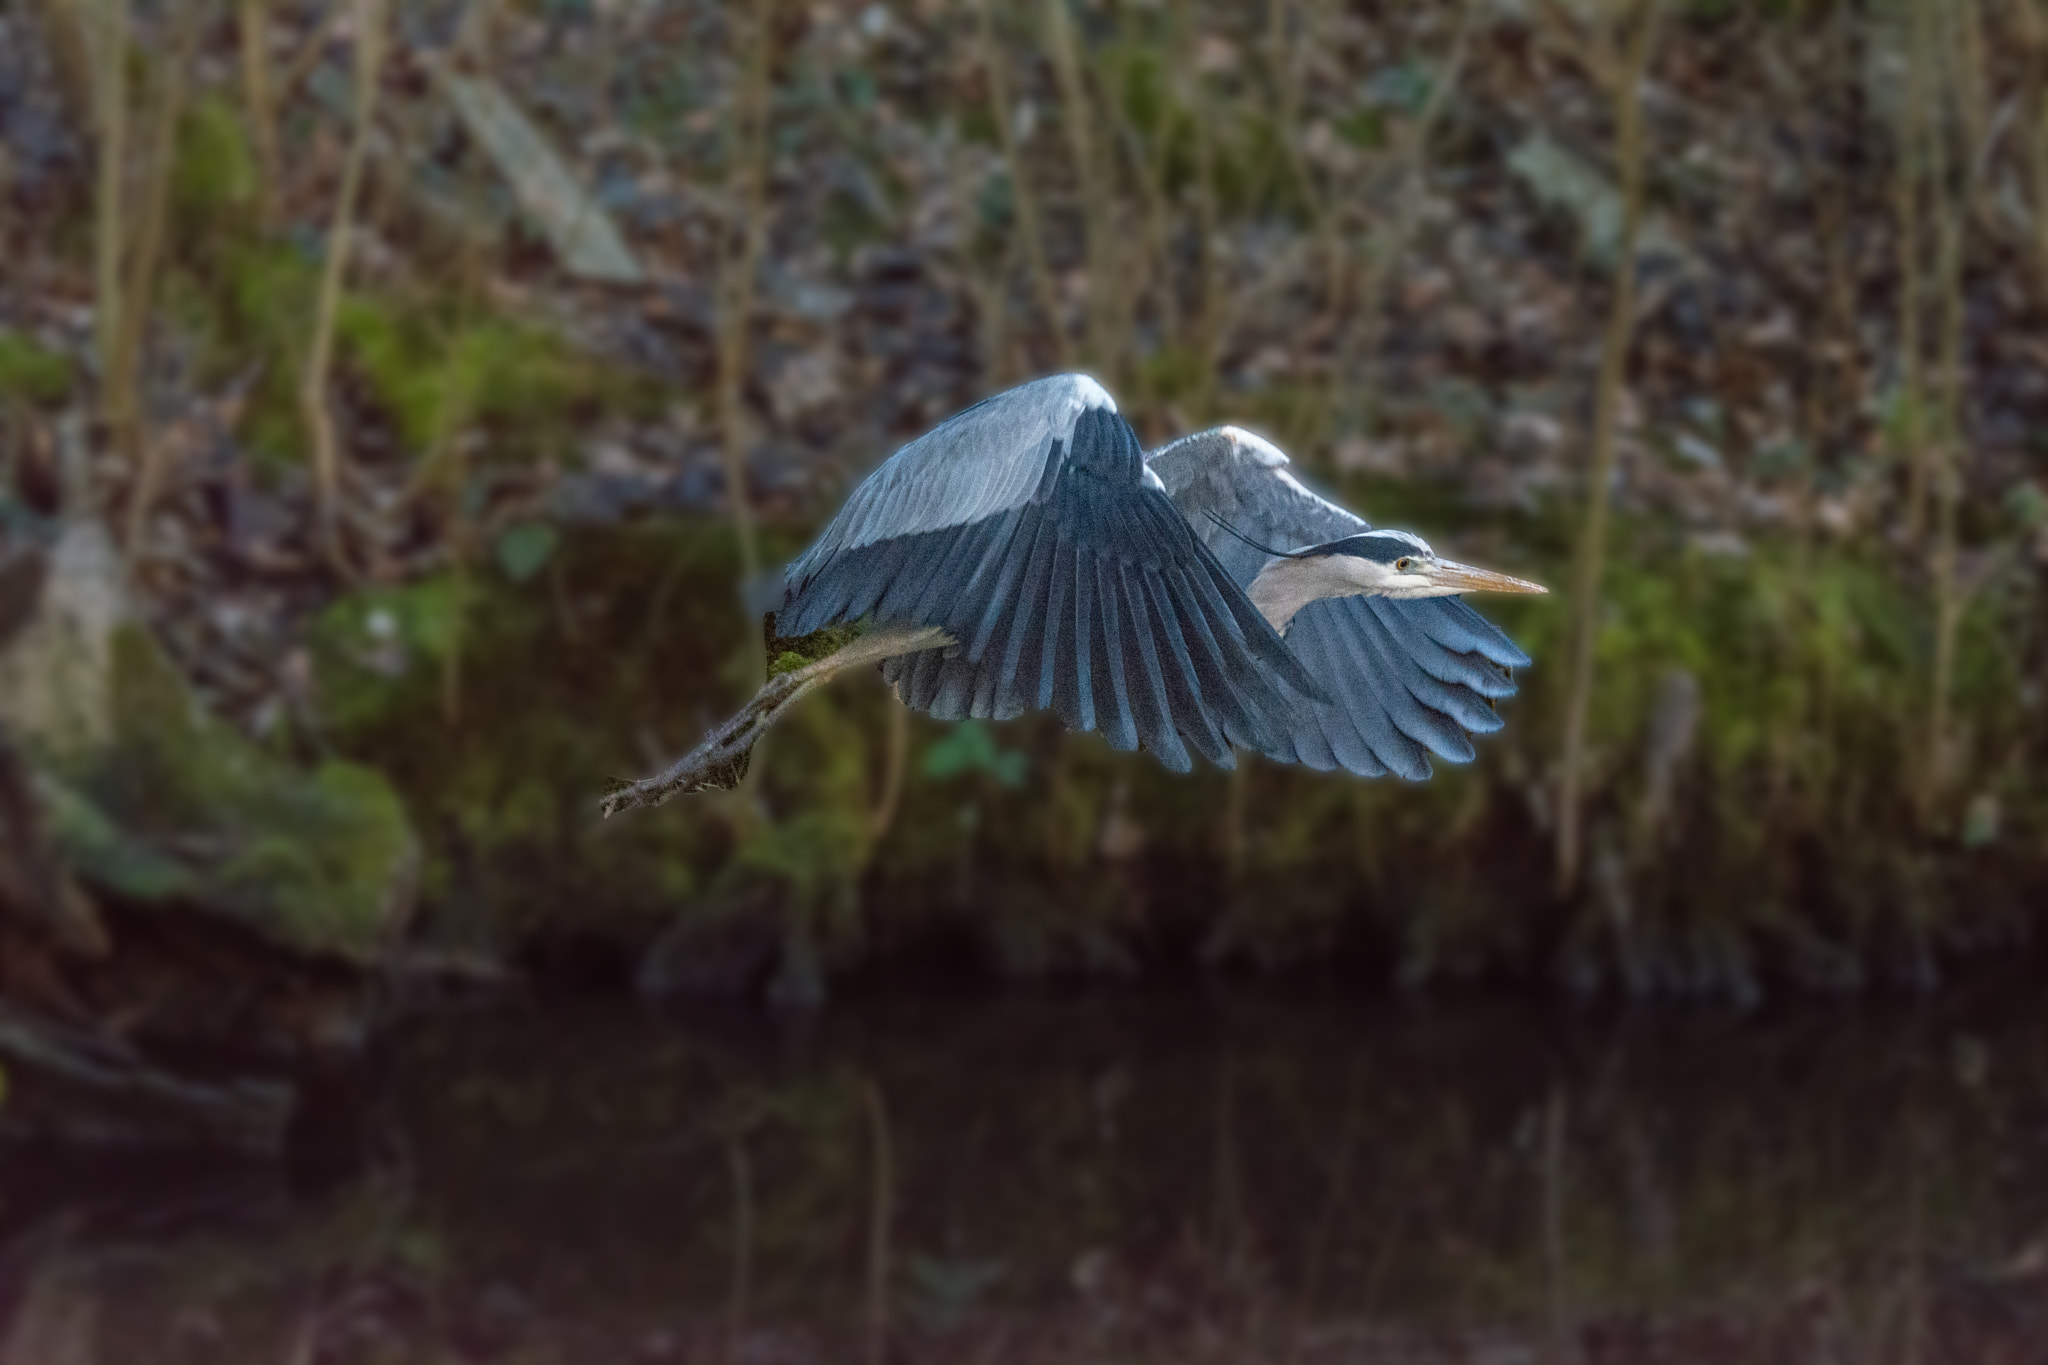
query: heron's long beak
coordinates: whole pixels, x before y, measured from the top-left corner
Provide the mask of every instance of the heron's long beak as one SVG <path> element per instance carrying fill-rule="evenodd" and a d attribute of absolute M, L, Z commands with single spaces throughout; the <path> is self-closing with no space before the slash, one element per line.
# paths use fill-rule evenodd
<path fill-rule="evenodd" d="M 1432 576 L 1438 585 L 1459 592 L 1490 592 L 1528 594 L 1546 594 L 1548 589 L 1538 584 L 1493 571 L 1450 561 L 1437 560 Z"/>

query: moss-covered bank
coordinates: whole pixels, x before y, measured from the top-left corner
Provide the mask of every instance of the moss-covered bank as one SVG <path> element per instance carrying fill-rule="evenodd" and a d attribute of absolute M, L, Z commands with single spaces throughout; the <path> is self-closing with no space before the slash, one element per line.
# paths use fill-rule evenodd
<path fill-rule="evenodd" d="M 1441 765 L 1429 784 L 1357 781 L 1257 763 L 1182 779 L 1038 716 L 1008 725 L 909 723 L 900 804 L 885 819 L 894 703 L 867 677 L 846 679 L 808 702 L 771 738 L 748 790 L 600 823 L 594 801 L 612 778 L 649 770 L 688 745 L 738 700 L 752 638 L 732 585 L 730 536 L 717 525 L 654 521 L 561 534 L 538 569 L 524 563 L 342 599 L 315 634 L 326 745 L 393 776 L 427 841 L 425 933 L 492 950 L 574 942 L 632 952 L 666 929 L 718 962 L 744 939 L 736 970 L 795 974 L 962 949 L 1006 974 L 1119 971 L 1186 957 L 1265 970 L 1335 957 L 1410 981 L 1496 972 L 1637 991 L 1755 994 L 1777 983 L 1827 989 L 1931 980 L 1960 952 L 2028 938 L 2027 889 L 2042 885 L 2044 790 L 2022 761 L 2035 713 L 2013 638 L 2030 638 L 2031 597 L 1992 585 L 1965 618 L 1956 690 L 1981 788 L 1928 802 L 1915 759 L 1930 645 L 1922 609 L 1882 556 L 1825 542 L 1761 541 L 1735 555 L 1650 522 L 1628 526 L 1629 568 L 1613 577 L 1593 738 L 1593 873 L 1583 897 L 1551 894 L 1547 778 L 1563 628 L 1548 602 L 1488 605 L 1539 662 L 1472 766 Z M 1555 577 L 1563 538 L 1545 518 L 1510 518 L 1474 531 L 1492 562 Z M 1368 489 L 1375 505 L 1441 515 L 1441 501 L 1425 487 Z"/>

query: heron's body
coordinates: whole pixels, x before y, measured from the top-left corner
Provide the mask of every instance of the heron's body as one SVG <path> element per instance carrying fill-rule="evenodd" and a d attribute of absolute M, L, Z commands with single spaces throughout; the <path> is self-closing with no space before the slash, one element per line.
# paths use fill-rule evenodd
<path fill-rule="evenodd" d="M 1499 728 L 1491 701 L 1514 691 L 1508 670 L 1528 661 L 1503 635 L 1450 593 L 1484 587 L 1541 591 L 1530 584 L 1437 561 L 1426 544 L 1404 532 L 1379 531 L 1294 481 L 1275 447 L 1233 427 L 1178 440 L 1147 457 L 1106 391 L 1086 376 L 1061 375 L 1023 385 L 970 408 L 902 449 L 860 485 L 814 545 L 790 567 L 777 632 L 791 636 L 866 617 L 879 627 L 940 628 L 952 642 L 887 659 L 883 671 L 905 704 L 942 718 L 1005 718 L 1051 708 L 1074 730 L 1099 730 L 1115 748 L 1148 747 L 1176 771 L 1189 767 L 1188 748 L 1229 767 L 1233 745 L 1321 768 L 1426 777 L 1429 751 L 1457 761 L 1473 756 L 1466 732 Z"/>
<path fill-rule="evenodd" d="M 1239 428 L 1213 428 L 1147 454 L 1105 390 L 1084 375 L 1056 375 L 994 395 L 906 445 L 861 483 L 815 543 L 789 567 L 776 631 L 786 637 L 862 621 L 869 629 L 834 655 L 771 679 L 749 705 L 661 775 L 621 786 L 604 799 L 605 814 L 739 781 L 751 746 L 780 712 L 840 669 L 876 661 L 903 703 L 943 719 L 1006 718 L 1050 708 L 1073 730 L 1097 730 L 1117 749 L 1148 748 L 1176 772 L 1191 768 L 1190 749 L 1227 768 L 1238 746 L 1320 769 L 1426 778 L 1430 753 L 1459 762 L 1474 756 L 1467 734 L 1500 728 L 1491 702 L 1515 691 L 1510 670 L 1528 658 L 1454 594 L 1469 591 L 1543 592 L 1535 584 L 1439 559 L 1418 537 L 1376 528 L 1297 482 L 1278 449 Z"/>

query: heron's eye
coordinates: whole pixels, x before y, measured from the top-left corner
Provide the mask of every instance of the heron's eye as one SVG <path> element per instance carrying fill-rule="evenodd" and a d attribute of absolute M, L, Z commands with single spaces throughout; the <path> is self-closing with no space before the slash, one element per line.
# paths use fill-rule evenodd
<path fill-rule="evenodd" d="M 1395 561 L 1394 567 L 1397 572 L 1406 573 L 1413 569 L 1416 561 L 1411 557 L 1401 557 Z"/>

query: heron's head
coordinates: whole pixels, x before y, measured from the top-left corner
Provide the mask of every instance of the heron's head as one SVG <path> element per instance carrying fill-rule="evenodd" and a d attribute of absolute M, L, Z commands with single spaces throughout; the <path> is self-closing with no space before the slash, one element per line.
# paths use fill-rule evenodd
<path fill-rule="evenodd" d="M 1543 594 L 1547 589 L 1532 582 L 1438 557 L 1426 542 L 1411 533 L 1395 530 L 1373 530 L 1294 552 L 1294 558 L 1304 561 L 1324 560 L 1320 574 L 1332 589 L 1330 596 L 1366 595 L 1402 599 L 1439 597 L 1478 591 Z"/>
<path fill-rule="evenodd" d="M 1402 530 L 1370 530 L 1340 540 L 1288 552 L 1269 562 L 1252 583 L 1249 596 L 1276 629 L 1284 633 L 1296 613 L 1310 602 L 1328 597 L 1375 596 L 1397 599 L 1433 598 L 1470 592 L 1547 593 L 1547 589 L 1533 582 L 1441 558 L 1421 538 Z"/>

